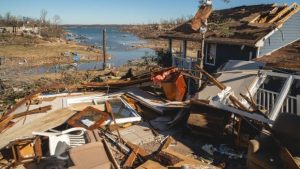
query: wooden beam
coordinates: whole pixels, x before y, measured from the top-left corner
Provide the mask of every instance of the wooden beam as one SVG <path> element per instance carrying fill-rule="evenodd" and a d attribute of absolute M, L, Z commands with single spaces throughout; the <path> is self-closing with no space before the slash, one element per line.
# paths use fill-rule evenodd
<path fill-rule="evenodd" d="M 187 40 L 183 40 L 182 43 L 182 57 L 185 58 L 187 57 Z"/>
<path fill-rule="evenodd" d="M 0 133 L 4 130 L 5 130 L 9 123 L 13 118 L 13 116 L 9 116 L 5 118 L 0 122 Z"/>
<path fill-rule="evenodd" d="M 168 136 L 167 140 L 166 140 L 161 149 L 162 150 L 164 150 L 168 148 L 169 146 L 174 140 L 171 136 Z"/>
<path fill-rule="evenodd" d="M 259 19 L 261 16 L 261 14 L 258 14 L 258 15 L 254 17 L 254 18 L 249 21 L 249 23 L 255 23 L 257 19 Z"/>
<path fill-rule="evenodd" d="M 88 87 L 96 87 L 94 88 L 101 87 L 123 87 L 139 84 L 147 82 L 150 82 L 151 80 L 151 78 L 149 77 L 140 79 L 132 80 L 128 81 L 126 80 L 119 80 L 111 82 L 96 82 L 82 83 L 83 86 Z"/>
<path fill-rule="evenodd" d="M 283 15 L 289 10 L 289 6 L 285 6 L 284 9 L 283 9 L 279 12 L 271 19 L 267 22 L 269 23 L 273 23 L 274 22 Z"/>
<path fill-rule="evenodd" d="M 109 102 L 107 100 L 105 103 L 106 111 L 110 114 L 113 121 L 116 127 L 117 132 L 119 141 L 122 143 L 123 143 L 123 141 L 120 134 L 119 129 L 118 123 L 117 125 L 114 114 L 114 112 L 112 112 L 112 108 Z"/>
<path fill-rule="evenodd" d="M 105 150 L 106 148 L 107 154 L 110 160 L 115 168 L 116 169 L 120 169 L 120 167 L 113 155 L 108 144 L 105 139 L 102 139 L 102 143 L 103 143 Z M 95 135 L 98 135 L 99 137 L 98 130 L 94 130 Z M 95 132 L 96 131 L 98 132 Z"/>
<path fill-rule="evenodd" d="M 130 142 L 127 142 L 126 145 L 130 147 L 132 150 L 129 156 L 125 162 L 124 165 L 125 168 L 132 168 L 132 166 L 138 155 L 139 155 L 144 159 L 146 159 L 147 155 L 148 157 L 149 155 L 145 150 L 138 146 Z"/>
<path fill-rule="evenodd" d="M 290 17 L 297 13 L 300 9 L 300 8 L 297 4 L 295 7 L 290 7 L 295 9 L 292 10 L 285 16 L 276 22 L 279 24 L 282 24 L 287 21 Z M 280 28 L 280 25 L 279 26 Z"/>
<path fill-rule="evenodd" d="M 195 66 L 202 72 L 200 73 L 202 73 L 215 85 L 220 89 L 223 90 L 227 89 L 226 88 L 226 86 L 220 82 L 215 78 L 212 76 L 198 65 Z M 248 111 L 248 107 L 247 109 L 235 96 L 231 95 L 230 94 L 229 98 L 233 104 L 237 104 L 239 106 L 237 107 L 243 110 Z"/>
<path fill-rule="evenodd" d="M 50 105 L 48 106 L 42 107 L 35 109 L 27 111 L 21 113 L 15 114 L 9 116 L 5 116 L 1 118 L 0 125 L 0 133 L 6 128 L 11 120 L 22 117 L 27 115 L 31 115 L 40 113 L 44 113 L 52 109 L 52 106 Z"/>
<path fill-rule="evenodd" d="M 243 99 L 247 101 L 247 103 L 251 106 L 254 111 L 258 110 L 257 106 L 253 101 L 252 103 L 252 99 L 247 97 L 247 96 L 241 93 L 240 94 L 240 95 Z"/>
<path fill-rule="evenodd" d="M 279 151 L 279 155 L 283 163 L 284 167 L 284 168 L 293 169 L 299 169 L 299 167 L 294 159 L 292 155 L 288 150 L 287 148 L 281 145 L 278 146 L 280 146 Z"/>
<path fill-rule="evenodd" d="M 278 8 L 278 6 L 276 6 L 268 13 L 271 14 L 275 14 L 277 12 Z"/>
<path fill-rule="evenodd" d="M 139 148 L 136 148 L 132 150 L 132 151 L 127 159 L 124 164 L 124 168 L 132 168 L 132 166 L 137 157 L 137 156 L 139 152 Z"/>
<path fill-rule="evenodd" d="M 40 107 L 36 109 L 31 110 L 16 114 L 13 115 L 13 119 L 19 118 L 27 115 L 31 115 L 40 113 L 44 113 L 52 109 L 52 106 L 51 105 L 47 105 L 49 106 Z"/>
<path fill-rule="evenodd" d="M 18 108 L 22 105 L 26 103 L 28 101 L 35 97 L 37 95 L 43 92 L 56 89 L 63 89 L 61 88 L 68 89 L 77 89 L 85 87 L 81 85 L 66 86 L 65 84 L 53 84 L 51 85 L 43 88 L 37 89 L 39 90 L 34 91 L 28 95 L 20 101 L 14 105 L 11 109 L 4 113 L 5 114 L 1 117 L 4 117 L 10 115 L 12 113 Z"/>
<path fill-rule="evenodd" d="M 172 53 L 172 48 L 173 44 L 172 43 L 172 39 L 170 37 L 168 40 L 168 51 L 171 55 Z"/>
<path fill-rule="evenodd" d="M 143 149 L 136 145 L 130 142 L 127 142 L 126 145 L 128 145 L 131 149 L 135 149 L 139 148 L 139 153 L 138 153 L 141 157 L 145 158 L 150 155 L 148 154 L 150 153 L 148 153 Z"/>
<path fill-rule="evenodd" d="M 103 48 L 102 46 L 103 54 L 103 70 L 107 69 L 106 68 L 106 30 L 104 27 L 103 32 L 103 36 L 102 34 L 103 38 L 103 42 L 102 40 L 103 44 Z M 99 56 L 98 54 L 97 61 L 99 61 Z"/>

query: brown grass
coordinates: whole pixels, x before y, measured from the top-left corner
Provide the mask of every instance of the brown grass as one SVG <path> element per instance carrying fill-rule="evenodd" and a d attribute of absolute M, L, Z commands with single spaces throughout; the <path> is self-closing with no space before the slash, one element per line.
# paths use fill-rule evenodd
<path fill-rule="evenodd" d="M 13 39 L 9 39 L 4 45 L 0 47 L 0 56 L 4 56 L 7 60 L 7 64 L 11 65 L 18 64 L 26 59 L 28 65 L 33 66 L 38 66 L 48 64 L 67 63 L 71 61 L 71 57 L 63 56 L 62 53 L 69 52 L 74 52 L 78 53 L 82 56 L 82 60 L 96 60 L 97 57 L 102 58 L 102 53 L 99 49 L 90 51 L 87 50 L 88 47 L 72 42 L 67 42 L 63 40 L 58 40 L 57 38 L 54 42 L 46 41 L 41 39 L 32 41 L 24 37 L 18 37 Z"/>

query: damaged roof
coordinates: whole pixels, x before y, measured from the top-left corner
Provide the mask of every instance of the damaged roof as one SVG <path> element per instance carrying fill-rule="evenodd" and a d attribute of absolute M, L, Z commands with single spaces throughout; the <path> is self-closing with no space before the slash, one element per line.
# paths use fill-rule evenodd
<path fill-rule="evenodd" d="M 300 40 L 297 41 L 278 50 L 269 55 L 264 56 L 260 58 L 257 58 L 256 61 L 264 62 L 265 63 L 269 66 L 278 68 L 282 68 L 291 70 L 300 71 Z"/>
<path fill-rule="evenodd" d="M 218 10 L 212 12 L 208 20 L 208 30 L 206 34 L 206 42 L 214 42 L 236 44 L 242 44 L 246 45 L 253 46 L 260 40 L 273 30 L 282 26 L 288 19 L 299 11 L 300 7 L 297 3 L 293 3 L 291 6 L 286 5 L 266 4 L 246 6 L 241 6 L 228 9 Z M 197 41 L 201 39 L 200 29 L 201 25 L 201 19 L 206 16 L 209 12 L 209 8 L 205 8 L 201 7 L 193 18 L 183 24 L 178 26 L 163 34 L 159 37 L 166 38 L 171 38 L 180 40 L 184 40 Z"/>

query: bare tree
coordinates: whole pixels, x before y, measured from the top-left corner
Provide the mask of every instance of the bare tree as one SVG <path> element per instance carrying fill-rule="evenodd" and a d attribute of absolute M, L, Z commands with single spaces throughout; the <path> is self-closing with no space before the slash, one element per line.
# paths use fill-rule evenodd
<path fill-rule="evenodd" d="M 9 12 L 8 11 L 5 15 L 6 24 L 7 23 L 9 23 L 11 21 L 12 17 L 11 13 Z"/>
<path fill-rule="evenodd" d="M 54 15 L 53 19 L 53 23 L 55 26 L 59 25 L 59 24 L 61 21 L 61 19 L 59 15 Z"/>
<path fill-rule="evenodd" d="M 46 19 L 48 12 L 44 9 L 42 9 L 40 15 L 40 21 L 43 25 L 44 24 L 46 23 Z"/>

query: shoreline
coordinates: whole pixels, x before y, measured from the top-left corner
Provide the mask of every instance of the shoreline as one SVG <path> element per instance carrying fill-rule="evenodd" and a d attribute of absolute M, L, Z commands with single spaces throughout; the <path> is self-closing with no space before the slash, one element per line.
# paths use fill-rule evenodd
<path fill-rule="evenodd" d="M 0 56 L 4 55 L 6 57 L 4 64 L 0 65 L 0 82 L 1 86 L 0 91 L 0 112 L 16 102 L 16 100 L 25 96 L 29 92 L 38 88 L 52 84 L 56 84 L 60 83 L 65 84 L 79 84 L 83 82 L 89 82 L 94 79 L 98 79 L 111 71 L 117 72 L 118 76 L 122 76 L 127 73 L 128 69 L 132 68 L 133 72 L 136 73 L 144 70 L 148 70 L 148 66 L 143 63 L 138 63 L 130 65 L 125 65 L 118 68 L 110 69 L 105 71 L 101 70 L 87 70 L 79 71 L 75 69 L 68 69 L 53 73 L 31 74 L 25 72 L 29 69 L 40 68 L 40 67 L 51 66 L 58 64 L 66 64 L 70 65 L 73 63 L 71 57 L 63 56 L 60 54 L 63 52 L 76 51 L 79 53 L 84 53 L 91 54 L 91 56 L 80 60 L 80 63 L 88 62 L 97 60 L 97 55 L 100 59 L 98 60 L 102 62 L 103 55 L 102 50 L 98 49 L 93 50 L 87 49 L 91 46 L 75 42 L 62 39 L 56 39 L 49 41 L 34 38 L 28 43 L 29 40 L 25 37 L 19 36 L 15 36 L 4 43 L 1 47 L 0 52 Z"/>
<path fill-rule="evenodd" d="M 102 59 L 103 55 L 102 50 L 89 47 L 89 46 L 74 42 L 58 38 L 53 39 L 49 40 L 44 40 L 39 38 L 35 38 L 33 42 L 28 43 L 26 37 L 20 36 L 10 40 L 11 41 L 16 41 L 15 39 L 21 41 L 17 43 L 10 43 L 8 42 L 2 45 L 0 49 L 0 55 L 5 57 L 5 62 L 2 66 L 10 65 L 11 66 L 18 65 L 23 59 L 24 65 L 37 66 L 41 66 L 49 64 L 64 63 L 69 63 L 71 56 L 65 56 L 72 53 L 77 53 L 82 56 L 81 60 L 95 60 L 98 58 Z"/>
<path fill-rule="evenodd" d="M 159 35 L 166 32 L 174 27 L 174 25 L 162 25 L 152 24 L 154 25 L 148 24 L 150 25 L 127 25 L 120 28 L 122 31 L 133 34 L 138 37 L 142 39 L 147 41 L 147 43 L 134 45 L 135 48 L 149 48 L 155 50 L 167 50 L 168 48 L 168 40 L 159 38 Z M 197 52 L 201 47 L 200 42 L 195 42 L 189 41 L 188 44 L 187 55 L 194 58 L 197 57 Z M 176 53 L 180 52 L 181 45 L 181 41 L 177 40 L 173 40 L 173 52 Z"/>

